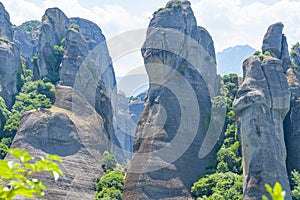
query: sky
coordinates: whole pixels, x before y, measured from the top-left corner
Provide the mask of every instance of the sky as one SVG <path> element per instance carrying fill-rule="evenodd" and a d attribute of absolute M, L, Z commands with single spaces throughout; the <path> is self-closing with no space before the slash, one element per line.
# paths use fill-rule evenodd
<path fill-rule="evenodd" d="M 256 49 L 260 49 L 263 37 L 269 25 L 274 23 L 280 21 L 285 25 L 284 32 L 287 37 L 289 45 L 290 46 L 300 40 L 300 0 L 191 0 L 193 10 L 199 26 L 205 27 L 211 35 L 214 41 L 216 52 L 219 52 L 226 48 L 234 46 L 247 44 Z M 159 8 L 165 6 L 168 0 L 1 0 L 10 15 L 12 24 L 19 25 L 26 20 L 36 19 L 40 20 L 46 9 L 50 7 L 58 7 L 69 17 L 80 17 L 88 19 L 98 24 L 108 40 L 121 33 L 139 28 L 147 28 L 153 12 Z M 135 65 L 142 65 L 141 56 L 135 63 Z M 120 73 L 118 69 L 115 74 L 122 76 L 125 72 Z M 128 63 L 125 58 L 121 63 Z M 129 56 L 132 61 L 132 56 Z"/>

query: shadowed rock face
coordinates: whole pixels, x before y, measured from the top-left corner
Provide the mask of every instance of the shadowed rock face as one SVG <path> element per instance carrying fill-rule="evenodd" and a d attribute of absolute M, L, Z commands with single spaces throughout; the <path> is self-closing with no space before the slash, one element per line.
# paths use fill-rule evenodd
<path fill-rule="evenodd" d="M 34 67 L 32 63 L 31 64 L 31 59 L 37 54 L 38 50 L 38 44 L 39 38 L 37 32 L 29 33 L 28 33 L 23 30 L 18 28 L 14 28 L 14 34 L 13 39 L 19 49 L 20 53 L 20 55 L 24 58 L 25 64 L 27 68 L 33 70 Z"/>
<path fill-rule="evenodd" d="M 277 59 L 281 52 L 282 32 L 283 25 L 280 23 L 270 26 L 264 40 L 263 51 L 269 51 L 272 56 L 253 56 L 244 61 L 243 65 L 244 77 L 243 83 L 239 87 L 238 93 L 233 103 L 233 108 L 238 117 L 240 125 L 240 131 L 242 148 L 243 166 L 244 182 L 243 186 L 244 200 L 256 200 L 261 199 L 262 195 L 266 195 L 265 184 L 273 185 L 277 182 L 280 182 L 287 193 L 286 199 L 291 199 L 291 195 L 286 166 L 286 159 L 287 155 L 284 137 L 283 125 L 283 121 L 290 108 L 290 93 L 287 80 L 285 74 L 284 61 Z"/>
<path fill-rule="evenodd" d="M 108 149 L 109 143 L 104 127 L 102 117 L 98 115 L 83 96 L 77 91 L 69 87 L 62 86 L 58 86 L 56 90 L 56 104 L 50 109 L 27 112 L 22 119 L 20 128 L 13 141 L 12 148 L 16 147 L 24 149 L 30 152 L 33 156 L 37 157 L 41 155 L 54 154 L 61 156 L 62 160 L 60 167 L 64 174 L 56 183 L 52 180 L 51 175 L 45 174 L 41 174 L 37 176 L 41 181 L 47 185 L 47 189 L 45 199 L 51 200 L 56 199 L 66 200 L 83 199 L 93 199 L 95 195 L 95 188 L 96 178 L 103 175 L 100 160 L 101 160 L 103 151 Z"/>
<path fill-rule="evenodd" d="M 147 33 L 147 38 L 142 49 L 145 65 L 149 78 L 149 89 L 145 103 L 145 108 L 137 126 L 133 157 L 129 171 L 126 177 L 123 199 L 186 199 L 191 198 L 190 189 L 192 185 L 203 173 L 209 162 L 210 154 L 200 160 L 198 154 L 204 138 L 209 121 L 211 104 L 209 90 L 214 96 L 214 84 L 216 73 L 213 41 L 208 33 L 204 28 L 198 27 L 189 2 L 183 0 L 178 6 L 174 0 L 166 5 L 172 5 L 156 13 L 151 21 Z"/>
<path fill-rule="evenodd" d="M 286 73 L 288 81 L 291 94 L 290 110 L 285 120 L 284 126 L 285 130 L 285 138 L 287 149 L 288 154 L 287 159 L 287 163 L 288 173 L 295 169 L 300 172 L 300 153 L 299 155 L 300 147 L 299 143 L 300 139 L 300 122 L 299 124 L 300 116 L 300 74 L 299 69 L 294 69 L 290 68 Z M 298 66 L 300 66 L 300 51 L 299 46 L 294 46 L 292 49 L 294 50 L 291 56 L 292 62 Z"/>
<path fill-rule="evenodd" d="M 10 19 L 9 15 L 4 8 L 1 2 L 0 5 L 0 43 L 0 64 L 1 62 L 0 69 L 0 95 L 6 102 L 8 109 L 12 107 L 14 101 L 14 97 L 17 92 L 17 74 L 18 70 L 21 66 L 19 49 L 17 47 L 12 41 L 12 31 Z"/>

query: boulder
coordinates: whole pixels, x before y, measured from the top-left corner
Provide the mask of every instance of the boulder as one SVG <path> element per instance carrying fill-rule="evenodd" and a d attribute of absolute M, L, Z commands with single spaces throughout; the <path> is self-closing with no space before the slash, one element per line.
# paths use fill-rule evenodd
<path fill-rule="evenodd" d="M 52 108 L 48 109 L 35 110 L 27 112 L 22 118 L 20 127 L 12 143 L 12 148 L 20 148 L 25 150 L 35 157 L 41 156 L 45 156 L 49 154 L 56 154 L 60 156 L 63 162 L 59 165 L 64 174 L 55 183 L 50 174 L 37 174 L 36 177 L 42 181 L 47 187 L 45 198 L 50 200 L 55 199 L 67 200 L 82 199 L 93 199 L 96 193 L 95 188 L 96 179 L 103 175 L 100 161 L 102 157 L 102 153 L 109 148 L 109 141 L 106 133 L 104 129 L 103 120 L 89 104 L 82 94 L 69 87 L 59 85 L 56 89 L 56 100 L 55 104 Z"/>

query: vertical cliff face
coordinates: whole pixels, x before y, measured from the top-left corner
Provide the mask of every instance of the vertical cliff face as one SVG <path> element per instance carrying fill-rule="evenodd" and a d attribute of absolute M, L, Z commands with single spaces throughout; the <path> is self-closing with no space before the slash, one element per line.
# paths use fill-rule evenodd
<path fill-rule="evenodd" d="M 284 126 L 285 130 L 285 137 L 288 155 L 287 159 L 287 163 L 288 173 L 295 169 L 300 172 L 300 154 L 299 156 L 300 127 L 299 121 L 300 117 L 300 79 L 300 73 L 299 69 L 300 63 L 300 49 L 298 45 L 295 45 L 292 49 L 291 58 L 294 68 L 290 68 L 286 73 L 291 93 L 290 111 L 286 117 Z"/>
<path fill-rule="evenodd" d="M 114 72 L 111 60 L 106 43 L 105 38 L 100 28 L 95 24 L 87 20 L 79 18 L 68 18 L 62 11 L 57 8 L 51 8 L 47 10 L 42 19 L 42 23 L 41 32 L 39 36 L 38 67 L 39 77 L 48 76 L 55 80 L 59 80 L 59 84 L 72 87 L 82 93 L 91 105 L 95 107 L 96 111 L 103 117 L 105 129 L 110 139 L 114 133 L 113 117 L 114 111 L 112 99 L 115 95 L 116 88 L 116 84 Z"/>
<path fill-rule="evenodd" d="M 150 87 L 146 99 L 144 112 L 137 126 L 133 157 L 129 171 L 126 177 L 123 199 L 186 199 L 191 197 L 189 189 L 204 171 L 209 162 L 210 154 L 201 160 L 198 155 L 201 145 L 205 136 L 210 117 L 210 92 L 213 96 L 216 72 L 213 42 L 207 31 L 203 27 L 198 27 L 192 10 L 188 1 L 170 1 L 165 8 L 155 13 L 147 32 L 147 38 L 142 49 L 142 53 L 149 80 Z"/>
<path fill-rule="evenodd" d="M 37 32 L 29 33 L 28 33 L 23 30 L 19 28 L 14 28 L 14 34 L 13 38 L 14 42 L 17 46 L 19 48 L 20 54 L 24 60 L 27 68 L 33 70 L 34 67 L 32 63 L 31 64 L 31 59 L 37 54 L 38 50 L 38 43 L 39 39 L 38 34 Z"/>
<path fill-rule="evenodd" d="M 13 42 L 12 28 L 9 15 L 4 8 L 1 2 L 0 5 L 0 60 L 1 65 L 0 68 L 0 96 L 4 98 L 8 107 L 11 108 L 14 100 L 14 96 L 17 92 L 17 74 L 18 70 L 21 66 L 20 59 L 20 55 L 19 51 L 17 47 Z"/>
<path fill-rule="evenodd" d="M 65 52 L 62 61 L 59 73 L 60 75 L 60 83 L 63 85 L 69 86 L 73 87 L 75 82 L 76 76 L 83 61 L 86 57 L 88 53 L 88 44 L 79 32 L 79 30 L 73 29 L 72 28 L 67 32 L 64 47 Z"/>
<path fill-rule="evenodd" d="M 58 66 L 53 64 L 53 60 L 51 55 L 53 54 L 53 49 L 55 45 L 61 46 L 61 41 L 66 35 L 68 28 L 69 20 L 63 12 L 57 8 L 48 8 L 42 18 L 42 23 L 41 32 L 39 36 L 38 59 L 38 76 L 44 76 L 49 74 L 53 75 L 58 72 Z"/>
<path fill-rule="evenodd" d="M 12 41 L 13 37 L 12 25 L 10 21 L 10 17 L 8 13 L 5 9 L 4 5 L 0 2 L 0 25 L 1 23 L 0 32 L 0 36 L 3 36 L 7 37 L 8 40 Z"/>
<path fill-rule="evenodd" d="M 80 28 L 81 33 L 85 39 L 89 44 L 89 49 L 91 50 L 93 49 L 102 42 L 106 41 L 105 40 L 105 38 L 103 34 L 102 35 L 102 30 L 94 23 L 88 20 L 80 18 L 70 18 L 69 20 L 69 24 L 77 24 Z"/>
<path fill-rule="evenodd" d="M 65 14 L 57 8 L 49 8 L 42 19 L 42 26 L 38 44 L 37 75 L 41 78 L 55 77 L 59 80 L 56 86 L 55 102 L 53 107 L 49 109 L 35 110 L 26 113 L 23 117 L 18 131 L 12 143 L 12 148 L 17 147 L 27 150 L 34 156 L 53 154 L 58 154 L 62 159 L 61 169 L 65 173 L 58 182 L 54 183 L 49 176 L 43 174 L 38 176 L 47 186 L 46 199 L 93 199 L 96 193 L 95 188 L 96 179 L 103 174 L 100 161 L 104 150 L 111 150 L 114 133 L 113 115 L 114 109 L 112 100 L 114 95 L 116 84 L 114 72 L 105 39 L 99 27 L 93 23 L 83 19 L 77 18 L 69 20 Z M 16 63 L 20 63 L 20 55 L 9 40 L 2 44 L 1 39 L 0 50 L 0 59 L 2 65 L 2 48 L 5 48 L 3 62 L 8 68 L 0 68 L 0 82 L 4 91 L 13 92 L 2 84 L 2 80 L 16 88 L 16 82 L 12 83 L 4 78 L 12 78 L 12 75 L 6 75 L 15 69 Z M 24 45 L 22 40 L 17 40 Z M 15 32 L 15 36 L 20 35 Z M 18 62 L 14 59 L 18 57 Z M 2 78 L 2 74 L 7 76 Z"/>
<path fill-rule="evenodd" d="M 247 200 L 261 199 L 262 195 L 266 195 L 264 184 L 268 183 L 272 185 L 276 182 L 280 182 L 287 193 L 286 199 L 291 199 L 290 189 L 287 175 L 286 162 L 286 148 L 284 138 L 283 125 L 283 121 L 290 107 L 290 94 L 286 77 L 284 73 L 285 69 L 284 61 L 277 59 L 281 55 L 286 54 L 286 52 L 279 52 L 282 36 L 282 30 L 283 26 L 280 22 L 269 27 L 268 31 L 264 38 L 263 51 L 269 51 L 272 56 L 263 55 L 259 56 L 253 56 L 244 61 L 243 65 L 244 77 L 243 83 L 241 84 L 235 100 L 233 104 L 233 108 L 238 116 L 241 125 L 240 130 L 243 157 L 244 191 L 244 199 Z M 278 45 L 269 45 L 269 49 L 265 47 L 270 43 Z"/>

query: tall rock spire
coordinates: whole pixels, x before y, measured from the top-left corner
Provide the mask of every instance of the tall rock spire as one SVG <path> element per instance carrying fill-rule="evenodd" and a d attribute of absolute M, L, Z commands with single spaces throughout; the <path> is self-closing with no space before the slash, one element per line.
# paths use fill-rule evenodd
<path fill-rule="evenodd" d="M 199 151 L 203 142 L 209 123 L 211 111 L 210 97 L 215 95 L 216 67 L 214 46 L 211 36 L 204 28 L 198 27 L 189 1 L 171 1 L 167 3 L 166 7 L 154 13 L 147 32 L 147 37 L 142 49 L 142 53 L 149 80 L 150 87 L 146 99 L 144 112 L 137 126 L 133 157 L 129 171 L 126 176 L 123 199 L 186 199 L 191 198 L 190 189 L 193 184 L 205 171 L 205 167 L 209 164 L 212 152 L 199 159 Z"/>
<path fill-rule="evenodd" d="M 17 73 L 19 68 L 21 68 L 20 55 L 19 50 L 16 45 L 12 42 L 13 34 L 9 15 L 5 9 L 2 3 L 0 3 L 0 64 L 0 96 L 4 98 L 9 109 L 12 107 L 14 101 L 14 97 L 17 92 Z"/>
<path fill-rule="evenodd" d="M 245 60 L 243 64 L 244 78 L 243 82 L 240 86 L 236 97 L 233 104 L 233 108 L 237 115 L 240 122 L 240 130 L 242 150 L 244 182 L 243 186 L 244 200 L 257 200 L 262 198 L 262 195 L 268 195 L 265 186 L 266 183 L 272 185 L 276 182 L 280 182 L 287 193 L 286 199 L 291 200 L 291 196 L 286 166 L 286 148 L 284 138 L 283 125 L 283 121 L 290 107 L 290 94 L 287 81 L 284 72 L 286 67 L 284 61 L 280 60 L 282 53 L 282 30 L 283 26 L 280 22 L 268 27 L 268 31 L 264 38 L 263 47 L 263 52 L 269 51 L 270 55 L 267 54 L 258 56 L 253 56 Z"/>
<path fill-rule="evenodd" d="M 300 116 L 300 86 L 299 88 L 300 82 L 300 68 L 299 70 L 300 62 L 300 49 L 299 42 L 292 47 L 291 53 L 292 67 L 288 69 L 286 73 L 291 93 L 290 110 L 285 120 L 284 129 L 285 127 L 285 138 L 287 149 L 288 156 L 287 159 L 287 164 L 288 172 L 290 172 L 295 169 L 295 170 L 300 171 L 300 153 L 299 155 L 300 147 L 300 122 L 299 124 Z"/>

